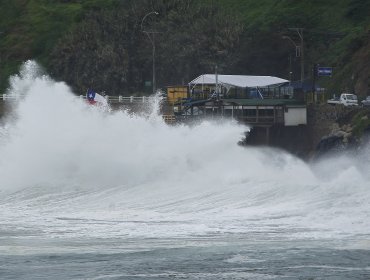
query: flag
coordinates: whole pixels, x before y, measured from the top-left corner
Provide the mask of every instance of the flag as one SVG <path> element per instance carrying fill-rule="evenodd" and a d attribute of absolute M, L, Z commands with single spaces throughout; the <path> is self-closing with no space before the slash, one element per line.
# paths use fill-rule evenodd
<path fill-rule="evenodd" d="M 92 90 L 93 89 L 88 89 L 86 97 L 89 104 L 96 105 L 101 105 L 105 106 L 108 105 L 106 98 Z"/>

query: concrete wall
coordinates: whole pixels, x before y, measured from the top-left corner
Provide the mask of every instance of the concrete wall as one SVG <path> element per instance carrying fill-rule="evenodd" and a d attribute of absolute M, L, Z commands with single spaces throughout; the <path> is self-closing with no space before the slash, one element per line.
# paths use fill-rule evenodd
<path fill-rule="evenodd" d="M 269 128 L 265 127 L 257 127 L 253 128 L 249 136 L 244 142 L 248 145 L 266 145 L 283 149 L 304 159 L 310 159 L 314 154 L 318 145 L 323 137 L 329 135 L 339 127 L 349 123 L 354 115 L 358 113 L 363 108 L 355 107 L 333 106 L 325 104 L 326 105 L 309 105 L 307 108 L 307 125 L 289 126 L 276 125 Z M 299 118 L 300 113 L 295 112 Z"/>
<path fill-rule="evenodd" d="M 284 112 L 284 124 L 285 126 L 289 126 L 306 125 L 307 123 L 307 109 L 302 107 L 298 108 L 294 108 L 288 107 Z"/>
<path fill-rule="evenodd" d="M 279 148 L 287 151 L 301 158 L 306 159 L 310 157 L 312 150 L 311 139 L 306 125 L 294 126 L 290 126 L 276 125 L 269 128 L 267 127 L 254 127 L 251 131 L 249 135 L 243 144 L 249 145 L 264 146 L 269 146 Z"/>
<path fill-rule="evenodd" d="M 0 100 L 0 118 L 4 117 L 9 111 L 10 109 L 10 104 L 11 103 L 5 102 L 2 100 Z"/>
<path fill-rule="evenodd" d="M 334 105 L 323 104 L 325 105 L 310 105 L 307 107 L 308 127 L 308 132 L 311 138 L 311 145 L 313 150 L 316 148 L 322 137 L 329 135 L 338 125 L 343 125 L 351 121 L 353 115 L 363 109 L 359 107 L 347 107 L 340 105 L 332 106 Z"/>

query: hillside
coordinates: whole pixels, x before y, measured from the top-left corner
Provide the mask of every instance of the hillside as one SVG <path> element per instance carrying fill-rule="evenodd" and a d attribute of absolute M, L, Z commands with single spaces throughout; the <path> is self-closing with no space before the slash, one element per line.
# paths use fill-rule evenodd
<path fill-rule="evenodd" d="M 154 10 L 159 12 L 158 16 L 151 15 L 145 20 L 144 29 L 155 32 L 156 79 L 158 88 L 169 84 L 181 84 L 204 72 L 213 72 L 216 63 L 223 74 L 275 75 L 293 80 L 300 80 L 301 59 L 295 55 L 295 44 L 300 46 L 300 38 L 294 28 L 302 28 L 304 40 L 304 75 L 307 80 L 311 78 L 313 64 L 333 67 L 334 75 L 330 78 L 326 77 L 319 80 L 320 85 L 327 88 L 331 94 L 344 90 L 351 90 L 362 96 L 370 95 L 370 1 L 353 0 L 327 1 L 259 0 L 218 0 L 192 1 L 160 0 L 156 1 L 142 0 L 91 0 L 87 1 L 71 0 L 16 0 L 0 2 L 0 42 L 1 58 L 0 74 L 1 90 L 6 87 L 7 77 L 16 72 L 21 62 L 31 58 L 39 61 L 54 78 L 66 81 L 79 93 L 90 86 L 115 94 L 130 94 L 138 92 L 149 92 L 152 73 L 152 45 L 141 26 L 144 16 Z"/>
<path fill-rule="evenodd" d="M 51 1 L 43 0 L 13 0 L 11 1 L 0 1 L 0 10 L 1 14 L 0 21 L 0 49 L 1 53 L 0 60 L 1 64 L 0 69 L 0 90 L 5 88 L 8 76 L 17 72 L 21 63 L 28 59 L 36 59 L 46 67 L 50 58 L 50 54 L 58 41 L 62 39 L 65 34 L 72 30 L 82 20 L 83 14 L 90 10 L 108 8 L 115 1 L 105 0 L 71 1 L 55 0 Z"/>
<path fill-rule="evenodd" d="M 270 37 L 280 41 L 282 34 L 290 36 L 299 45 L 299 39 L 296 33 L 288 28 L 300 27 L 304 29 L 305 64 L 306 76 L 311 76 L 312 64 L 318 64 L 325 66 L 330 66 L 334 68 L 334 75 L 331 79 L 323 78 L 319 81 L 321 85 L 328 87 L 329 91 L 336 92 L 347 89 L 354 90 L 357 94 L 365 96 L 370 94 L 370 51 L 370 1 L 354 0 L 328 1 L 275 1 L 263 0 L 258 2 L 251 0 L 242 1 L 234 0 L 220 0 L 221 4 L 235 13 L 240 13 L 243 17 L 247 32 L 269 32 Z M 294 48 L 293 44 L 286 39 L 287 47 Z M 292 80 L 299 80 L 298 75 Z"/>

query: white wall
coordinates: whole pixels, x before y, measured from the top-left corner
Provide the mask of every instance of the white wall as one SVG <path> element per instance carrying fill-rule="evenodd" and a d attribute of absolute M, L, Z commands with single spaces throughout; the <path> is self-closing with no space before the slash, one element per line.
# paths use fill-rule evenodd
<path fill-rule="evenodd" d="M 285 110 L 284 115 L 284 122 L 285 126 L 296 126 L 302 124 L 307 124 L 307 110 L 305 107 L 293 108 L 289 107 Z"/>

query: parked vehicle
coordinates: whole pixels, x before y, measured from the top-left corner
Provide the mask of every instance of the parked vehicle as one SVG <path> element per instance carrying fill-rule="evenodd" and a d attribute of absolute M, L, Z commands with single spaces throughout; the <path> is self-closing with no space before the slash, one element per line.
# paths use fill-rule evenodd
<path fill-rule="evenodd" d="M 361 101 L 363 107 L 364 106 L 370 106 L 370 96 L 367 96 L 365 100 Z"/>
<path fill-rule="evenodd" d="M 333 98 L 328 100 L 327 103 L 332 105 L 341 104 L 345 106 L 358 106 L 358 100 L 357 96 L 353 94 L 343 93 L 342 93 L 339 98 Z"/>

